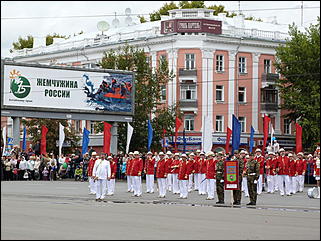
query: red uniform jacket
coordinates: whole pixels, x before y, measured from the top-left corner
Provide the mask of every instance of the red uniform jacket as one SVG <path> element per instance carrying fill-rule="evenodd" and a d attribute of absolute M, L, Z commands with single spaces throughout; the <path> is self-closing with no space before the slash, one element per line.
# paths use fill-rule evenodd
<path fill-rule="evenodd" d="M 88 165 L 87 174 L 87 175 L 91 177 L 93 174 L 93 168 L 95 163 L 97 159 L 98 158 L 91 158 L 89 161 Z"/>
<path fill-rule="evenodd" d="M 147 158 L 145 164 L 145 171 L 147 175 L 154 175 L 155 162 L 155 158 Z"/>
<path fill-rule="evenodd" d="M 215 179 L 216 177 L 216 164 L 217 160 L 213 159 L 208 159 L 206 162 L 207 165 L 205 166 L 207 167 L 206 172 L 206 179 Z"/>
<path fill-rule="evenodd" d="M 196 156 L 195 158 L 194 165 L 194 173 L 200 173 L 200 157 Z"/>
<path fill-rule="evenodd" d="M 179 172 L 179 168 L 180 160 L 179 159 L 177 160 L 173 160 L 171 165 L 172 173 L 174 174 L 178 174 Z"/>
<path fill-rule="evenodd" d="M 130 172 L 130 176 L 141 176 L 141 173 L 143 169 L 143 160 L 140 158 L 135 158 L 132 160 L 132 164 Z"/>
<path fill-rule="evenodd" d="M 165 159 L 161 159 L 157 162 L 156 171 L 156 178 L 166 178 L 166 161 Z"/>
<path fill-rule="evenodd" d="M 189 175 L 187 171 L 187 161 L 180 161 L 179 167 L 178 180 L 188 180 L 188 175 Z"/>
<path fill-rule="evenodd" d="M 173 160 L 172 158 L 167 158 L 169 159 L 165 160 L 165 170 L 166 174 L 171 173 L 172 170 L 171 169 L 172 164 Z"/>
<path fill-rule="evenodd" d="M 200 173 L 202 174 L 206 174 L 207 166 L 207 161 L 206 160 L 202 158 L 202 159 L 199 160 L 200 169 Z"/>
<path fill-rule="evenodd" d="M 285 156 L 284 157 L 280 156 L 277 159 L 276 164 L 276 168 L 280 169 L 277 171 L 278 175 L 289 175 L 289 157 Z"/>
<path fill-rule="evenodd" d="M 295 176 L 295 175 L 297 171 L 297 164 L 295 160 L 291 160 L 293 161 L 289 161 L 289 176 L 291 176 L 291 177 Z"/>
<path fill-rule="evenodd" d="M 193 173 L 194 173 L 194 160 L 189 159 L 187 162 L 187 174 L 189 175 Z"/>
<path fill-rule="evenodd" d="M 133 159 L 129 158 L 127 159 L 126 168 L 126 175 L 129 176 L 130 176 L 130 173 L 132 166 Z"/>
<path fill-rule="evenodd" d="M 115 161 L 110 161 L 111 175 L 111 179 L 115 179 L 117 171 L 117 162 Z"/>
<path fill-rule="evenodd" d="M 254 159 L 257 160 L 257 161 L 260 165 L 260 175 L 263 175 L 264 173 L 264 165 L 265 159 L 262 155 L 258 157 L 258 155 L 257 157 L 256 155 Z"/>
<path fill-rule="evenodd" d="M 275 158 L 268 158 L 267 157 L 266 162 L 267 175 L 275 175 L 276 161 L 278 160 Z"/>
<path fill-rule="evenodd" d="M 297 168 L 296 166 L 297 171 L 297 175 L 303 175 L 303 172 L 307 171 L 306 170 L 306 160 L 304 159 L 298 159 L 296 162 Z"/>

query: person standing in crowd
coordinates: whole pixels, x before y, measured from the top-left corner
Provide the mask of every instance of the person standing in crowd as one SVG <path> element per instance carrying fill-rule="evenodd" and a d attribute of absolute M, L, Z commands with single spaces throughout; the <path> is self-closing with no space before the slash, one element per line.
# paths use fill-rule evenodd
<path fill-rule="evenodd" d="M 29 180 L 34 180 L 34 174 L 35 158 L 36 158 L 35 155 L 31 155 L 30 158 L 27 163 L 27 167 L 29 174 Z"/>
<path fill-rule="evenodd" d="M 218 201 L 215 203 L 218 204 L 224 204 L 224 174 L 225 170 L 224 163 L 224 158 L 220 158 L 217 162 L 216 165 L 216 192 L 217 190 Z"/>
<path fill-rule="evenodd" d="M 93 168 L 95 164 L 95 163 L 98 159 L 97 157 L 97 153 L 95 152 L 93 152 L 88 164 L 87 177 L 88 175 L 89 184 L 90 194 L 96 194 L 96 184 L 94 178 L 93 172 Z"/>
<path fill-rule="evenodd" d="M 41 177 L 39 169 L 40 167 L 41 162 L 39 156 L 35 156 L 34 172 L 34 176 L 35 180 L 41 180 L 40 177 Z"/>
<path fill-rule="evenodd" d="M 181 160 L 179 166 L 179 171 L 178 176 L 180 192 L 180 196 L 179 198 L 183 199 L 187 199 L 188 193 L 188 179 L 187 160 L 187 156 L 184 152 L 181 156 Z"/>
<path fill-rule="evenodd" d="M 145 164 L 145 168 L 144 172 L 146 173 L 146 189 L 147 187 L 146 193 L 154 193 L 154 174 L 155 158 L 153 158 L 153 156 L 152 152 L 149 151 L 147 154 L 147 156 Z"/>
<path fill-rule="evenodd" d="M 280 150 L 280 155 L 277 160 L 276 163 L 276 171 L 278 175 L 278 178 L 279 182 L 278 186 L 280 193 L 281 196 L 284 196 L 284 193 L 289 196 L 291 196 L 290 191 L 289 172 L 289 159 L 286 155 L 285 157 L 285 151 L 282 147 Z"/>
<path fill-rule="evenodd" d="M 200 152 L 202 151 L 198 150 L 197 149 L 194 163 L 194 189 L 195 191 L 199 191 L 200 179 L 200 165 L 199 161 L 200 157 Z"/>
<path fill-rule="evenodd" d="M 165 159 L 165 154 L 162 152 L 160 152 L 159 155 L 160 158 L 158 162 L 157 161 L 156 172 L 156 176 L 158 184 L 159 194 L 159 196 L 157 197 L 164 198 L 165 198 L 166 194 L 166 162 L 168 157 L 167 155 Z"/>
<path fill-rule="evenodd" d="M 169 157 L 165 159 L 165 166 L 166 182 L 166 188 L 170 193 L 172 190 L 172 186 L 173 184 L 171 170 L 172 161 L 173 161 L 172 157 L 172 153 L 169 151 L 167 151 L 166 155 Z"/>
<path fill-rule="evenodd" d="M 134 151 L 134 158 L 131 165 L 130 175 L 132 176 L 134 193 L 133 196 L 138 197 L 140 197 L 142 194 L 142 189 L 141 191 L 142 186 L 141 177 L 143 169 L 143 161 L 140 157 L 140 153 L 138 151 Z"/>
<path fill-rule="evenodd" d="M 7 181 L 11 181 L 12 179 L 12 165 L 10 161 L 10 156 L 6 156 L 5 158 L 4 165 L 4 180 Z"/>
<path fill-rule="evenodd" d="M 315 164 L 314 175 L 315 179 L 317 182 L 318 194 L 317 198 L 320 199 L 320 151 L 318 152 L 316 151 L 314 155 L 316 157 L 314 157 L 316 162 Z"/>
<path fill-rule="evenodd" d="M 178 194 L 180 193 L 179 188 L 179 182 L 178 177 L 179 169 L 180 159 L 179 161 L 180 155 L 179 153 L 175 153 L 174 156 L 171 167 L 172 172 L 171 170 L 173 181 L 173 194 Z"/>
<path fill-rule="evenodd" d="M 207 188 L 208 198 L 207 196 L 206 200 L 213 200 L 215 197 L 215 193 L 216 177 L 216 169 L 215 171 L 216 162 L 220 160 L 221 156 L 218 156 L 215 160 L 214 157 L 214 153 L 211 151 L 207 153 L 206 172 L 206 176 Z"/>
<path fill-rule="evenodd" d="M 57 159 L 56 161 L 55 156 L 52 152 L 50 155 L 49 169 L 50 175 L 50 179 L 51 181 L 56 180 L 57 164 Z"/>
<path fill-rule="evenodd" d="M 238 161 L 238 165 L 239 179 L 239 189 L 237 190 L 233 190 L 233 201 L 234 199 L 233 205 L 240 205 L 241 203 L 241 199 L 242 193 L 241 189 L 242 181 L 242 177 L 244 169 L 244 164 L 243 159 L 238 152 L 239 151 L 235 151 L 234 154 L 235 159 Z"/>
<path fill-rule="evenodd" d="M 111 170 L 111 176 L 109 181 L 107 181 L 107 196 L 111 196 L 114 195 L 115 189 L 115 183 L 117 171 L 117 166 L 116 159 L 115 159 L 110 156 L 108 156 L 107 160 L 109 161 Z"/>
<path fill-rule="evenodd" d="M 96 183 L 96 201 L 103 201 L 104 198 L 106 194 L 107 182 L 108 181 L 110 180 L 111 176 L 111 170 L 109 161 L 108 161 L 103 157 L 96 160 L 93 169 L 92 174 Z M 102 155 L 100 156 L 105 156 L 103 155 Z"/>
<path fill-rule="evenodd" d="M 246 198 L 247 197 L 249 196 L 248 192 L 247 179 L 246 175 L 244 175 L 246 168 L 246 161 L 245 156 L 247 155 L 247 151 L 243 150 L 241 150 L 240 153 L 240 158 L 243 160 L 244 168 L 242 172 L 243 177 L 242 178 L 241 191 L 244 192 Z"/>
<path fill-rule="evenodd" d="M 275 185 L 274 183 L 275 177 L 274 179 L 275 171 L 276 160 L 274 157 L 274 153 L 272 152 L 268 152 L 268 156 L 266 159 L 266 163 L 267 181 L 267 193 L 274 193 L 275 189 Z"/>
<path fill-rule="evenodd" d="M 44 166 L 44 168 L 42 172 L 43 180 L 48 181 L 49 179 L 49 172 L 47 166 Z"/>
<path fill-rule="evenodd" d="M 19 170 L 20 168 L 19 175 L 19 180 L 27 180 L 24 178 L 25 174 L 26 172 L 27 174 L 27 162 L 24 156 L 20 156 L 21 160 L 19 164 Z"/>
<path fill-rule="evenodd" d="M 36 141 L 36 143 L 33 147 L 32 149 L 33 149 L 36 156 L 40 156 L 40 141 L 38 141 L 40 140 Z"/>
<path fill-rule="evenodd" d="M 247 164 L 246 165 L 246 173 L 248 184 L 249 191 L 250 201 L 247 205 L 256 205 L 257 197 L 257 185 L 260 174 L 260 165 L 257 160 L 257 159 L 254 158 L 252 154 L 248 155 L 246 155 Z"/>
<path fill-rule="evenodd" d="M 134 181 L 132 175 L 131 177 L 131 172 L 133 160 L 134 159 L 133 152 L 129 152 L 129 156 L 127 160 L 126 169 L 127 182 L 128 188 L 128 192 L 134 192 Z"/>
<path fill-rule="evenodd" d="M 260 176 L 258 180 L 257 187 L 258 188 L 257 193 L 259 195 L 261 194 L 263 189 L 264 167 L 265 163 L 265 159 L 262 155 L 262 153 L 261 149 L 257 148 L 255 151 L 256 155 L 255 158 L 258 162 L 260 165 Z"/>
<path fill-rule="evenodd" d="M 278 153 L 280 149 L 280 148 L 279 144 L 275 138 L 273 141 L 273 151 L 274 153 Z"/>
<path fill-rule="evenodd" d="M 306 161 L 303 156 L 303 154 L 304 153 L 300 152 L 298 153 L 297 154 L 296 167 L 297 173 L 296 171 L 296 176 L 298 192 L 303 192 L 304 188 L 304 182 L 305 178 L 306 166 L 307 166 Z"/>
<path fill-rule="evenodd" d="M 188 168 L 187 168 L 189 172 L 188 188 L 188 192 L 191 192 L 193 190 L 194 178 L 194 169 L 195 155 L 192 151 L 189 155 L 189 158 L 187 164 Z"/>
<path fill-rule="evenodd" d="M 90 153 L 86 152 L 83 157 L 83 167 L 82 165 L 83 172 L 82 181 L 87 181 L 88 178 L 87 173 L 88 166 L 90 158 L 89 154 Z"/>
<path fill-rule="evenodd" d="M 199 166 L 200 173 L 199 177 L 200 181 L 199 186 L 199 195 L 206 195 L 207 185 L 206 177 L 207 165 L 207 160 L 205 158 L 205 154 L 203 151 L 200 153 Z"/>
<path fill-rule="evenodd" d="M 290 194 L 295 194 L 297 191 L 297 182 L 296 178 L 297 174 L 297 166 L 295 158 L 293 154 L 291 153 L 288 154 L 289 160 L 289 176 Z"/>

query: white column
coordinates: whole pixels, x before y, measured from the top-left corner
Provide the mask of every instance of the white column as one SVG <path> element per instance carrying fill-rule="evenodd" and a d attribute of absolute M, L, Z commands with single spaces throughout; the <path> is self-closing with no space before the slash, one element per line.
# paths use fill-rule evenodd
<path fill-rule="evenodd" d="M 176 94 L 177 86 L 177 76 L 176 78 L 177 72 L 177 56 L 178 50 L 176 49 L 171 49 L 168 53 L 168 58 L 169 72 L 173 74 L 175 77 L 172 79 L 170 79 L 167 86 L 168 90 L 168 99 L 167 97 L 168 102 L 168 106 L 170 106 L 176 103 L 176 98 L 177 98 Z"/>
<path fill-rule="evenodd" d="M 258 69 L 259 59 L 260 53 L 253 53 L 253 66 L 252 93 L 252 125 L 256 132 L 258 133 L 259 130 L 258 125 L 258 121 L 259 115 L 258 111 L 259 99 L 259 95 L 258 97 L 259 92 L 258 81 L 259 83 Z"/>
<path fill-rule="evenodd" d="M 228 91 L 228 127 L 231 128 L 232 128 L 232 114 L 236 114 L 234 113 L 235 97 L 235 57 L 236 51 L 232 50 L 233 51 L 229 51 L 229 72 Z"/>
<path fill-rule="evenodd" d="M 152 61 L 151 59 L 152 63 L 152 67 L 153 71 L 155 70 L 157 61 L 157 57 L 156 52 L 151 52 Z"/>
<path fill-rule="evenodd" d="M 81 120 L 82 125 L 81 123 L 82 128 L 82 132 L 85 127 L 87 130 L 86 124 L 86 120 Z"/>

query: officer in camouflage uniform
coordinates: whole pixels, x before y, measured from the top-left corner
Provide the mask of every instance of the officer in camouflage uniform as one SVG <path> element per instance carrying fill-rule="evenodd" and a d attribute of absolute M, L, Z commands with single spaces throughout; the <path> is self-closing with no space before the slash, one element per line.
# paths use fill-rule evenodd
<path fill-rule="evenodd" d="M 220 151 L 217 155 L 217 160 L 218 160 L 216 164 L 216 189 L 218 198 L 218 202 L 215 203 L 220 204 L 224 204 L 224 157 L 223 159 L 224 154 L 221 152 Z"/>
<path fill-rule="evenodd" d="M 246 204 L 249 205 L 256 205 L 257 195 L 257 182 L 260 175 L 260 165 L 257 161 L 252 154 L 251 155 L 247 155 L 245 158 L 247 159 L 246 168 L 246 173 L 248 185 L 249 194 L 250 198 L 250 203 Z"/>
<path fill-rule="evenodd" d="M 242 194 L 241 189 L 242 180 L 242 176 L 244 168 L 244 162 L 242 158 L 240 156 L 238 150 L 234 151 L 234 160 L 235 158 L 238 162 L 239 178 L 239 189 L 237 190 L 233 190 L 233 201 L 234 199 L 233 205 L 240 205 L 241 203 L 241 198 Z"/>

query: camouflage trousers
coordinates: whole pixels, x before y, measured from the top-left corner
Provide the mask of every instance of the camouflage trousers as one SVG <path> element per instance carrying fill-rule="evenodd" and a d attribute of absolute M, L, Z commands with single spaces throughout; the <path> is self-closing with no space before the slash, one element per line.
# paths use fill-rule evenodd
<path fill-rule="evenodd" d="M 250 202 L 256 204 L 257 196 L 257 184 L 253 182 L 258 179 L 257 178 L 256 176 L 249 176 L 247 177 L 248 187 L 249 194 L 250 200 Z"/>
<path fill-rule="evenodd" d="M 236 202 L 240 203 L 241 201 L 242 192 L 241 189 L 242 182 L 242 178 L 240 178 L 239 187 L 239 189 L 237 190 L 233 190 L 233 198 L 234 202 Z"/>
<path fill-rule="evenodd" d="M 224 182 L 221 182 L 221 181 L 217 179 L 216 182 L 216 188 L 218 199 L 218 201 L 223 202 L 224 202 Z"/>

